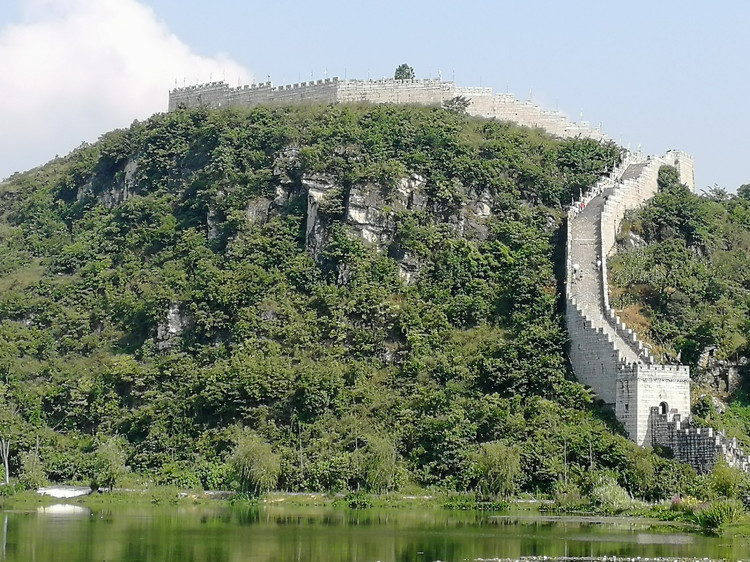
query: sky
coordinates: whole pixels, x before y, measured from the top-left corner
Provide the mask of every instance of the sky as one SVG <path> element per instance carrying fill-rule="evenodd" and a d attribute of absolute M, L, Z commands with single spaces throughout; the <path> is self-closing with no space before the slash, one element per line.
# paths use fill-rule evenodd
<path fill-rule="evenodd" d="M 750 57 L 750 3 L 745 0 L 628 0 L 621 2 L 582 0 L 398 0 L 265 0 L 0 0 L 0 178 L 41 164 L 103 134 L 167 109 L 168 91 L 176 86 L 225 79 L 231 86 L 269 80 L 283 84 L 334 76 L 359 79 L 389 77 L 401 62 L 413 67 L 418 78 L 442 77 L 463 86 L 487 86 L 565 113 L 573 120 L 587 119 L 621 145 L 656 155 L 676 147 L 695 156 L 696 188 L 722 187 L 731 191 L 750 180 L 750 164 L 744 149 L 750 125 L 748 61 Z"/>

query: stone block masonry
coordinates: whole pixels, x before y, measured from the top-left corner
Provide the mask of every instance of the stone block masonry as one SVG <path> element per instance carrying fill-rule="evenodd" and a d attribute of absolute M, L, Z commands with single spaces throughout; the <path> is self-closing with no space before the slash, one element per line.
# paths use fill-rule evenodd
<path fill-rule="evenodd" d="M 645 157 L 641 154 L 626 154 L 623 162 L 572 205 L 568 215 L 566 254 L 566 317 L 569 336 L 569 359 L 579 381 L 591 387 L 604 402 L 611 406 L 631 439 L 642 446 L 659 445 L 672 449 L 676 458 L 691 465 L 699 472 L 709 472 L 720 457 L 731 466 L 750 471 L 750 461 L 736 442 L 711 429 L 692 426 L 690 419 L 690 374 L 687 366 L 658 364 L 645 344 L 622 322 L 610 304 L 606 258 L 615 251 L 617 234 L 627 211 L 638 208 L 658 192 L 658 170 L 664 164 L 678 169 L 681 181 L 694 191 L 693 160 L 688 154 L 670 150 L 662 157 Z"/>
<path fill-rule="evenodd" d="M 565 138 L 581 136 L 598 140 L 609 140 L 598 128 L 591 127 L 587 122 L 571 122 L 560 112 L 546 110 L 528 101 L 519 100 L 509 94 L 494 94 L 491 88 L 457 86 L 452 82 L 445 82 L 439 79 L 415 80 L 341 80 L 334 78 L 274 87 L 269 81 L 256 85 L 233 88 L 224 82 L 217 82 L 174 89 L 169 94 L 169 112 L 181 107 L 206 107 L 214 109 L 224 107 L 253 107 L 259 105 L 297 104 L 310 103 L 377 103 L 431 105 L 439 106 L 444 102 L 458 96 L 463 96 L 471 100 L 467 111 L 470 115 L 509 121 L 522 126 L 542 129 L 551 134 Z"/>
<path fill-rule="evenodd" d="M 652 407 L 650 414 L 650 430 L 654 438 L 655 443 L 671 448 L 677 459 L 687 463 L 696 468 L 699 473 L 709 472 L 713 467 L 717 458 L 722 458 L 731 467 L 750 472 L 750 459 L 739 446 L 736 439 L 728 439 L 724 433 L 705 427 L 694 427 L 687 421 L 683 420 L 683 416 L 675 411 L 664 411 L 658 407 Z"/>

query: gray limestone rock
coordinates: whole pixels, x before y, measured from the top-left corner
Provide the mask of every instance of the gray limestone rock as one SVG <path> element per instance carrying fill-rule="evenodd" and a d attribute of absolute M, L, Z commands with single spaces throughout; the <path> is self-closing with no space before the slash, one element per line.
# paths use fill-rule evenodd
<path fill-rule="evenodd" d="M 326 240 L 326 222 L 320 213 L 321 205 L 324 201 L 327 194 L 336 189 L 341 189 L 332 176 L 321 174 L 316 174 L 302 177 L 302 185 L 307 191 L 307 201 L 306 246 L 307 250 L 316 258 L 318 258 L 324 247 Z"/>
<path fill-rule="evenodd" d="M 273 201 L 264 197 L 261 197 L 250 200 L 245 207 L 245 215 L 249 225 L 264 224 L 268 219 L 269 211 Z"/>
<path fill-rule="evenodd" d="M 298 147 L 290 146 L 280 152 L 273 164 L 273 173 L 279 180 L 282 185 L 286 185 L 295 183 L 299 180 L 301 173 L 301 166 L 300 151 Z"/>
<path fill-rule="evenodd" d="M 634 232 L 630 231 L 626 237 L 623 242 L 626 249 L 636 249 L 646 247 L 647 243 L 644 239 Z"/>
<path fill-rule="evenodd" d="M 156 341 L 158 350 L 163 351 L 172 348 L 176 343 L 178 338 L 187 326 L 188 322 L 187 318 L 180 309 L 179 304 L 173 302 L 167 311 L 166 317 L 164 321 L 158 324 L 157 329 L 157 336 Z"/>
<path fill-rule="evenodd" d="M 137 186 L 135 175 L 138 168 L 137 160 L 130 160 L 126 164 L 122 171 L 115 174 L 115 182 L 108 185 L 98 191 L 93 178 L 90 180 L 78 190 L 77 199 L 79 200 L 88 195 L 94 196 L 99 203 L 110 209 L 115 207 L 131 198 L 135 193 Z"/>

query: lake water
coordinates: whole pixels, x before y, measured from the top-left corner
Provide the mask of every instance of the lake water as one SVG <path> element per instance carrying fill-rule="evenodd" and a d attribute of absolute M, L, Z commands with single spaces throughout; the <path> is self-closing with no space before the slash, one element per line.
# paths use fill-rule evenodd
<path fill-rule="evenodd" d="M 185 506 L 98 509 L 66 506 L 54 506 L 26 512 L 0 512 L 0 561 L 6 562 L 121 562 L 176 562 L 377 561 L 457 561 L 528 556 L 577 557 L 599 556 L 648 557 L 687 557 L 737 560 L 750 557 L 750 543 L 745 539 L 728 539 L 676 532 L 672 529 L 631 520 L 614 520 L 604 523 L 584 518 L 509 518 L 480 513 L 453 512 L 436 509 L 346 510 L 327 507 L 307 508 L 261 505 L 253 507 Z"/>

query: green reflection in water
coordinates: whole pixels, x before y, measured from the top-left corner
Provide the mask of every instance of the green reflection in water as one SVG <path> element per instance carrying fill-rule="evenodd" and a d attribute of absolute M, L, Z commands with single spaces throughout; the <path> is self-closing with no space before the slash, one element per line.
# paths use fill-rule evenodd
<path fill-rule="evenodd" d="M 29 512 L 0 513 L 0 558 L 3 562 L 100 561 L 146 562 L 293 561 L 412 561 L 417 562 L 474 560 L 478 558 L 514 558 L 533 555 L 582 557 L 597 556 L 685 557 L 739 559 L 747 556 L 749 545 L 745 539 L 724 539 L 679 533 L 666 528 L 651 528 L 641 521 L 623 520 L 604 524 L 585 519 L 565 518 L 515 518 L 495 517 L 482 513 L 456 513 L 434 509 L 345 511 L 328 507 L 306 508 L 265 505 L 250 507 L 208 507 L 202 505 L 189 507 L 119 508 L 100 510 L 55 508 Z"/>

